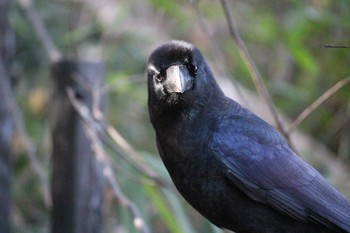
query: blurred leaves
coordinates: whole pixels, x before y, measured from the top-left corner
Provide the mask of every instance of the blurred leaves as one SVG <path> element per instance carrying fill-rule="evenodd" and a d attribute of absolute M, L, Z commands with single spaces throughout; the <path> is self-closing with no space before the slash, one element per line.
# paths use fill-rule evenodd
<path fill-rule="evenodd" d="M 33 115 L 36 116 L 42 115 L 47 105 L 48 98 L 47 91 L 42 88 L 36 87 L 37 88 L 33 88 L 30 93 L 28 99 L 28 104 L 27 102 L 29 112 Z"/>
<path fill-rule="evenodd" d="M 181 229 L 179 224 L 177 223 L 176 218 L 174 218 L 172 211 L 167 207 L 169 206 L 164 199 L 160 194 L 156 188 L 148 186 L 149 187 L 145 187 L 145 191 L 148 195 L 155 208 L 157 209 L 159 215 L 164 222 L 167 227 L 168 230 L 173 233 L 179 233 L 184 232 L 184 229 Z"/>
<path fill-rule="evenodd" d="M 321 26 L 316 24 L 320 22 L 313 22 L 310 20 L 315 19 L 315 14 L 318 14 L 315 9 L 308 8 L 304 8 L 301 6 L 299 10 L 291 12 L 287 17 L 285 26 L 286 30 L 286 35 L 287 45 L 296 63 L 303 69 L 310 74 L 311 77 L 315 77 L 318 75 L 319 69 L 317 64 L 311 53 L 308 48 L 306 41 L 306 39 L 310 37 L 310 33 L 312 35 L 314 26 L 318 27 Z"/>
<path fill-rule="evenodd" d="M 133 146 L 150 166 L 162 177 L 172 183 L 156 150 L 155 136 L 149 121 L 147 107 L 147 86 L 144 71 L 149 52 L 163 42 L 172 39 L 183 39 L 198 45 L 205 55 L 211 67 L 215 70 L 214 64 L 213 48 L 223 56 L 227 72 L 248 87 L 252 87 L 251 79 L 235 48 L 229 35 L 225 19 L 219 3 L 207 0 L 198 1 L 199 7 L 204 17 L 205 22 L 217 44 L 217 48 L 211 44 L 209 37 L 203 32 L 192 5 L 195 1 L 177 0 L 91 1 L 35 1 L 36 7 L 44 20 L 49 31 L 59 49 L 69 57 L 87 58 L 79 56 L 78 51 L 84 49 L 90 45 L 98 47 L 101 51 L 101 58 L 106 66 L 106 89 L 107 99 L 106 106 L 108 119 Z M 230 2 L 232 11 L 238 23 L 239 29 L 251 55 L 256 62 L 278 108 L 293 119 L 326 90 L 340 80 L 350 75 L 349 69 L 350 49 L 326 49 L 323 45 L 350 45 L 350 2 L 346 0 L 294 0 L 287 3 L 273 0 L 262 2 L 255 0 Z M 38 147 L 39 154 L 44 161 L 49 160 L 50 148 L 46 144 L 46 117 L 51 85 L 49 81 L 50 69 L 49 63 L 40 44 L 18 6 L 13 1 L 10 16 L 11 24 L 16 33 L 17 52 L 13 67 L 18 80 L 16 86 L 17 100 L 25 115 L 27 128 Z M 117 178 L 125 194 L 137 204 L 153 232 L 160 233 L 197 232 L 209 233 L 222 231 L 212 226 L 187 205 L 174 189 L 155 186 L 129 166 L 114 151 L 108 150 L 111 160 L 116 164 Z M 307 118 L 299 127 L 321 141 L 344 161 L 350 162 L 350 154 L 348 144 L 350 128 L 350 87 L 344 87 Z M 19 143 L 14 143 L 15 150 L 14 163 L 13 197 L 14 201 L 13 224 L 14 232 L 47 232 L 49 215 L 39 197 L 40 193 L 37 180 L 28 168 L 28 162 Z M 107 232 L 137 232 L 127 211 L 109 199 L 107 189 L 106 194 L 105 223 Z M 50 170 L 50 166 L 45 163 L 45 170 Z M 110 6 L 113 12 L 104 11 Z"/>
<path fill-rule="evenodd" d="M 185 4 L 186 6 L 186 1 L 182 0 L 183 1 L 165 0 L 150 0 L 151 4 L 157 9 L 164 11 L 165 13 L 181 23 L 182 22 L 183 23 L 189 20 L 189 15 L 185 12 L 183 7 L 181 7 Z"/>

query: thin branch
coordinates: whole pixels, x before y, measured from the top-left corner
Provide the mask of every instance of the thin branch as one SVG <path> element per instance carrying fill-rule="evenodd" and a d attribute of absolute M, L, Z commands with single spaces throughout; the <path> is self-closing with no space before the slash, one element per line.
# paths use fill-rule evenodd
<path fill-rule="evenodd" d="M 146 176 L 147 179 L 149 179 L 149 183 L 157 184 L 158 185 L 165 188 L 174 190 L 174 186 L 173 185 L 162 178 L 158 176 L 141 160 L 140 162 L 132 160 L 128 154 L 124 150 L 119 147 L 116 146 L 117 142 L 114 139 L 110 138 L 111 142 L 109 142 L 104 139 L 102 139 L 104 143 L 117 153 L 121 155 L 121 158 L 138 171 L 142 174 Z M 140 164 L 148 169 L 146 171 L 144 170 L 137 164 L 142 163 Z M 148 170 L 152 171 L 149 175 Z"/>
<path fill-rule="evenodd" d="M 118 146 L 122 153 L 122 154 L 127 155 L 123 157 L 129 162 L 130 166 L 131 165 L 147 177 L 163 187 L 172 187 L 170 184 L 156 174 L 142 159 L 138 154 L 137 152 L 128 142 L 113 126 L 108 123 L 103 114 L 98 114 L 99 118 L 98 120 L 102 129 L 113 141 Z"/>
<path fill-rule="evenodd" d="M 250 73 L 252 77 L 258 92 L 263 98 L 266 102 L 270 111 L 272 114 L 275 121 L 277 127 L 289 143 L 291 145 L 292 145 L 288 134 L 285 130 L 279 118 L 278 114 L 270 96 L 267 90 L 262 81 L 261 75 L 260 75 L 258 70 L 245 45 L 242 39 L 234 22 L 226 0 L 220 0 L 226 17 L 229 29 L 231 35 L 235 41 L 238 47 L 239 52 Z"/>
<path fill-rule="evenodd" d="M 289 133 L 287 134 L 291 134 L 302 121 L 306 118 L 317 108 L 331 96 L 335 93 L 340 89 L 346 85 L 350 83 L 350 76 L 346 78 L 341 80 L 338 82 L 325 92 L 310 105 L 293 121 L 287 132 Z"/>
<path fill-rule="evenodd" d="M 95 124 L 97 124 L 99 129 L 104 133 L 109 136 L 118 148 L 112 145 L 111 146 L 114 150 L 118 151 L 129 164 L 135 168 L 140 172 L 158 184 L 165 187 L 169 187 L 169 184 L 157 175 L 142 159 L 137 152 L 119 132 L 108 122 L 103 113 L 100 109 L 99 105 L 101 96 L 105 94 L 106 89 L 104 88 L 97 90 L 90 87 L 86 85 L 86 83 L 81 82 L 79 78 L 74 79 L 84 88 L 91 93 L 93 97 L 92 112 L 92 116 L 96 120 Z"/>
<path fill-rule="evenodd" d="M 103 123 L 103 128 L 107 133 L 120 147 L 124 153 L 128 155 L 128 156 L 140 171 L 142 171 L 147 176 L 152 179 L 158 179 L 156 173 L 151 169 L 147 166 L 146 166 L 144 161 L 141 158 L 136 151 L 128 142 L 115 128 L 110 125 L 106 123 L 104 125 Z"/>
<path fill-rule="evenodd" d="M 103 88 L 99 90 L 93 89 L 86 85 L 86 82 L 82 87 L 91 92 L 93 97 L 92 112 L 91 114 L 93 119 L 95 119 L 94 123 L 99 131 L 100 135 L 107 135 L 113 143 L 108 142 L 103 136 L 102 138 L 103 142 L 116 152 L 121 155 L 121 157 L 133 167 L 148 178 L 158 185 L 167 188 L 174 189 L 174 186 L 162 178 L 157 175 L 143 160 L 138 153 L 130 144 L 108 121 L 100 109 L 100 107 L 98 104 L 102 95 L 106 94 Z M 83 84 L 78 80 L 80 79 L 75 79 L 79 84 Z"/>
<path fill-rule="evenodd" d="M 152 186 L 156 186 L 158 185 L 154 180 L 150 179 L 147 177 L 140 176 L 132 171 L 131 171 L 121 164 L 117 163 L 112 160 L 111 163 L 111 165 L 116 174 L 120 174 L 124 176 L 131 181 L 142 185 Z M 101 142 L 102 140 L 105 145 L 105 143 L 102 139 Z M 169 189 L 171 188 L 169 185 Z"/>
<path fill-rule="evenodd" d="M 46 52 L 52 64 L 53 63 L 54 63 L 60 60 L 61 60 L 62 56 L 61 54 L 54 44 L 52 39 L 47 31 L 45 26 L 39 15 L 33 6 L 32 1 L 30 0 L 18 0 L 20 6 L 25 13 L 28 20 L 34 29 Z"/>
<path fill-rule="evenodd" d="M 98 135 L 98 128 L 96 128 L 96 124 L 91 115 L 89 109 L 78 101 L 75 97 L 74 91 L 68 87 L 67 92 L 70 100 L 73 106 L 82 118 L 85 124 L 85 129 L 90 140 L 92 144 L 92 148 L 95 152 L 96 158 L 100 165 L 104 176 L 111 187 L 113 191 L 114 196 L 121 206 L 127 209 L 133 218 L 133 223 L 136 228 L 139 232 L 146 233 L 150 232 L 145 222 L 141 216 L 140 212 L 136 205 L 125 196 L 122 191 L 116 179 L 110 162 L 108 158 L 105 154 L 102 143 Z"/>
<path fill-rule="evenodd" d="M 38 157 L 36 153 L 36 148 L 26 130 L 22 113 L 20 109 L 15 101 L 16 99 L 12 91 L 9 83 L 7 84 L 8 88 L 3 89 L 2 98 L 5 98 L 9 105 L 11 115 L 14 120 L 17 133 L 18 133 L 21 140 L 29 158 L 30 163 L 33 170 L 37 175 L 39 179 L 40 184 L 43 194 L 46 207 L 50 208 L 52 205 L 52 201 L 50 192 L 48 179 L 39 161 Z M 4 64 L 0 55 L 0 70 L 3 71 L 0 76 L 3 81 L 10 80 L 4 68 Z"/>
<path fill-rule="evenodd" d="M 325 48 L 350 48 L 350 46 L 340 45 L 324 45 Z"/>
<path fill-rule="evenodd" d="M 249 104 L 247 100 L 243 94 L 241 89 L 236 81 L 232 76 L 227 70 L 227 67 L 223 64 L 225 64 L 225 60 L 213 35 L 207 24 L 205 19 L 202 14 L 199 8 L 199 0 L 188 0 L 191 5 L 193 5 L 194 10 L 197 18 L 197 20 L 201 29 L 204 33 L 209 39 L 211 47 L 211 49 L 210 50 L 215 63 L 215 67 L 219 69 L 219 71 L 223 73 L 223 77 L 225 77 L 229 80 L 232 81 L 233 79 L 233 85 L 237 92 L 242 102 L 245 106 L 249 108 Z M 232 77 L 230 78 L 227 77 Z"/>

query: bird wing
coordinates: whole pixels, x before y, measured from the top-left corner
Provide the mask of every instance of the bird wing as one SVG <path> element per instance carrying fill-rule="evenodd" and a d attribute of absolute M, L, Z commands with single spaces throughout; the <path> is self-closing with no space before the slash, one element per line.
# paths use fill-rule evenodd
<path fill-rule="evenodd" d="M 275 209 L 298 220 L 303 222 L 310 221 L 319 223 L 332 228 L 338 226 L 350 232 L 350 205 L 342 195 L 335 189 L 313 168 L 305 162 L 292 151 L 277 131 L 261 119 L 250 113 L 249 114 L 230 116 L 225 116 L 220 119 L 214 128 L 213 137 L 211 141 L 211 149 L 226 170 L 225 173 L 231 183 L 236 186 L 252 199 L 269 205 Z"/>

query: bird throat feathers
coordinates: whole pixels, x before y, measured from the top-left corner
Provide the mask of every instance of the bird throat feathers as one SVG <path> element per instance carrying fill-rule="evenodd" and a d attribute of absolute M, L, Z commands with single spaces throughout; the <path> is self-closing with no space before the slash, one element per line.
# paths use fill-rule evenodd
<path fill-rule="evenodd" d="M 195 96 L 190 93 L 184 93 L 182 94 L 172 94 L 166 98 L 162 99 L 158 99 L 156 98 L 152 100 L 152 96 L 149 96 L 148 102 L 150 115 L 152 124 L 155 128 L 162 127 L 164 124 L 166 128 L 170 124 L 177 124 L 185 121 L 189 122 L 193 120 L 198 117 L 199 112 L 204 108 L 207 102 L 207 98 L 203 98 L 200 96 Z"/>

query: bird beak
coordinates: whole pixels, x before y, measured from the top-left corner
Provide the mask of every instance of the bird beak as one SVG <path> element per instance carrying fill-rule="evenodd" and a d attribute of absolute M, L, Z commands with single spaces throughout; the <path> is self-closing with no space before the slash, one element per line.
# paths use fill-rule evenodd
<path fill-rule="evenodd" d="M 191 89 L 193 85 L 193 81 L 191 75 L 190 75 L 188 70 L 186 66 L 180 65 L 174 65 L 167 68 L 166 73 L 166 80 L 164 84 L 164 85 L 166 89 L 169 93 L 183 93 L 187 90 Z"/>

